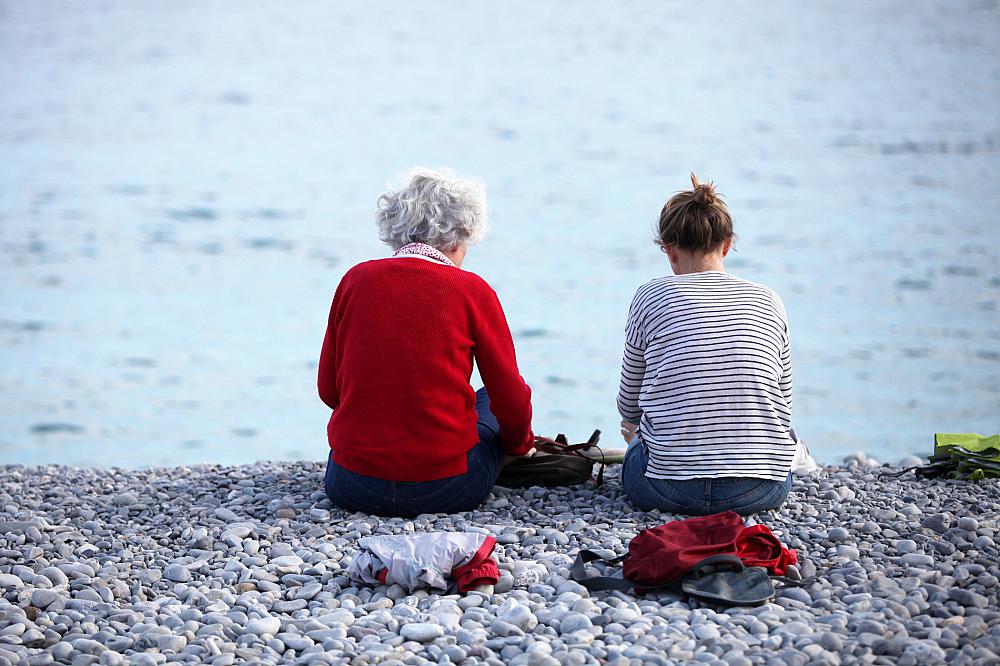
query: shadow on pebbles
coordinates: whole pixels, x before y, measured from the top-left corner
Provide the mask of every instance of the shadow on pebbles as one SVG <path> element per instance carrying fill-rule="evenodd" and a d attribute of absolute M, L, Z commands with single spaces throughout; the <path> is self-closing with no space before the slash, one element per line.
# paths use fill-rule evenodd
<path fill-rule="evenodd" d="M 568 567 L 578 547 L 621 553 L 638 530 L 674 517 L 632 510 L 623 496 L 615 467 L 602 488 L 508 490 L 500 487 L 478 512 L 386 520 L 332 509 L 322 490 L 323 465 L 307 462 L 138 470 L 4 466 L 0 477 L 0 664 L 122 664 L 274 662 L 375 664 L 478 663 L 498 664 L 679 663 L 732 664 L 996 664 L 1000 658 L 997 528 L 1000 505 L 1000 483 L 879 479 L 877 464 L 859 457 L 798 480 L 784 509 L 756 516 L 801 557 L 791 577 L 817 577 L 814 583 L 782 590 L 772 604 L 724 611 L 694 606 L 669 593 L 635 598 L 619 592 L 591 594 L 568 578 Z M 474 531 L 498 536 L 496 556 L 504 574 L 492 594 L 407 593 L 398 586 L 369 588 L 352 585 L 345 572 L 362 535 L 432 531 Z"/>

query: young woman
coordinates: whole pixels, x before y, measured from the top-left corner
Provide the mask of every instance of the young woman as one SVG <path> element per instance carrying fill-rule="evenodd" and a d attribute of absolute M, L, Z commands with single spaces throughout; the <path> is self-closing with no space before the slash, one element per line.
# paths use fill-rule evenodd
<path fill-rule="evenodd" d="M 790 430 L 792 386 L 788 324 L 783 302 L 772 289 L 726 274 L 723 261 L 732 248 L 734 237 L 731 216 L 712 183 L 702 184 L 691 174 L 692 190 L 677 193 L 662 207 L 656 241 L 667 256 L 674 275 L 654 279 L 638 289 L 629 311 L 618 404 L 625 439 L 631 442 L 622 470 L 623 487 L 636 507 L 699 516 L 732 509 L 744 515 L 778 507 L 784 502 L 791 486 L 791 465 L 797 448 Z"/>
<path fill-rule="evenodd" d="M 481 504 L 497 481 L 502 455 L 519 456 L 530 452 L 532 445 L 530 390 L 519 373 L 510 331 L 497 295 L 481 277 L 460 268 L 469 247 L 487 232 L 485 192 L 482 185 L 446 171 L 416 170 L 402 188 L 381 195 L 376 216 L 380 238 L 395 251 L 392 257 L 364 262 L 347 271 L 335 293 L 319 364 L 318 383 L 320 397 L 333 411 L 327 430 L 331 452 L 324 484 L 332 503 L 348 510 L 396 516 L 467 511 Z M 469 385 L 474 358 L 486 388 L 477 392 Z"/>

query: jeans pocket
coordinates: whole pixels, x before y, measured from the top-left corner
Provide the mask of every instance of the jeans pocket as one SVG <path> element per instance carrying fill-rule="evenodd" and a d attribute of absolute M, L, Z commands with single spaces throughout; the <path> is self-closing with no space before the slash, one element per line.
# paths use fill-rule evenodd
<path fill-rule="evenodd" d="M 732 510 L 743 515 L 747 515 L 775 508 L 783 503 L 788 494 L 784 483 L 767 480 L 761 480 L 753 488 L 739 495 L 729 498 L 716 498 L 713 493 L 712 505 L 714 511 Z"/>
<path fill-rule="evenodd" d="M 698 503 L 684 501 L 662 486 L 663 480 L 650 478 L 641 473 L 623 481 L 626 493 L 634 505 L 643 510 L 657 509 L 665 512 L 677 514 L 685 514 L 698 513 L 700 509 Z"/>
<path fill-rule="evenodd" d="M 740 503 L 762 497 L 768 494 L 775 482 L 763 479 L 749 478 L 744 479 L 736 478 L 727 478 L 723 479 L 711 479 L 712 490 L 711 496 L 712 502 L 728 503 L 726 502 Z"/>
<path fill-rule="evenodd" d="M 656 494 L 659 499 L 658 503 L 661 510 L 667 510 L 674 513 L 693 514 L 697 515 L 704 513 L 706 506 L 703 496 L 693 496 L 682 490 L 673 483 L 667 480 L 655 479 L 647 479 L 650 489 Z M 703 489 L 703 485 L 698 487 Z"/>

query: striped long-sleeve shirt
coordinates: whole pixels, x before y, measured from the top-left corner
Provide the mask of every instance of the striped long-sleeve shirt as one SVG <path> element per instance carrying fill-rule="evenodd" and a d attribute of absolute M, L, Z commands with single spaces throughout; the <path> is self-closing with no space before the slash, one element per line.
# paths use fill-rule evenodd
<path fill-rule="evenodd" d="M 792 387 L 788 326 L 784 305 L 773 290 L 717 270 L 654 279 L 638 289 L 628 315 L 618 408 L 624 420 L 639 424 L 639 435 L 649 451 L 648 477 L 668 479 L 747 477 L 782 480 L 788 476 L 796 446 L 789 434 Z"/>

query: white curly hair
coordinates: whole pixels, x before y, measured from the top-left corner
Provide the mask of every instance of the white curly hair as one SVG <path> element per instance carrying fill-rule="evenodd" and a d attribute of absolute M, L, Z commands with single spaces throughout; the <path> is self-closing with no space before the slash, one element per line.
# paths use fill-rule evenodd
<path fill-rule="evenodd" d="M 485 188 L 481 180 L 462 178 L 449 169 L 414 168 L 400 180 L 403 184 L 384 193 L 378 199 L 375 217 L 380 239 L 395 250 L 409 243 L 424 243 L 440 250 L 451 251 L 457 246 L 474 244 L 483 238 L 489 230 Z"/>

